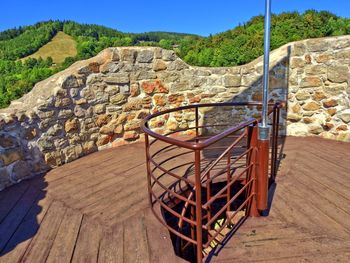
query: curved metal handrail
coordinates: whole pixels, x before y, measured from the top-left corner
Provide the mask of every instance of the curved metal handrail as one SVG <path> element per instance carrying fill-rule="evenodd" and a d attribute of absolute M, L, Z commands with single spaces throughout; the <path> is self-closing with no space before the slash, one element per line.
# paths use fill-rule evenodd
<path fill-rule="evenodd" d="M 220 140 L 228 135 L 233 133 L 241 129 L 245 126 L 255 123 L 260 122 L 261 118 L 251 119 L 236 126 L 230 128 L 224 131 L 217 135 L 211 137 L 202 142 L 194 142 L 183 141 L 160 134 L 155 132 L 150 129 L 148 123 L 151 119 L 170 113 L 184 110 L 189 109 L 197 109 L 204 107 L 213 107 L 236 106 L 262 106 L 262 102 L 227 102 L 223 103 L 216 103 L 194 104 L 188 105 L 175 108 L 169 109 L 149 115 L 145 117 L 141 124 L 141 129 L 147 134 L 157 139 L 170 144 L 193 150 L 200 150 Z M 278 107 L 282 107 L 282 102 L 278 102 L 274 103 L 268 103 L 269 107 L 273 106 L 273 108 Z M 269 114 L 273 111 L 270 109 Z"/>

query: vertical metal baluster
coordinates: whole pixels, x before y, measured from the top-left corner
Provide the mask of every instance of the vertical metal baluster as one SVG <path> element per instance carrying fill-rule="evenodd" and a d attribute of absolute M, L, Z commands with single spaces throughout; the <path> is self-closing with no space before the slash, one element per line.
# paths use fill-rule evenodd
<path fill-rule="evenodd" d="M 211 198 L 211 184 L 210 171 L 208 171 L 207 176 L 207 181 L 206 185 L 207 189 L 207 200 L 208 202 Z M 207 212 L 208 218 L 207 220 L 209 221 L 211 218 L 211 205 L 209 205 L 208 208 Z M 208 231 L 211 230 L 211 226 L 209 224 L 208 229 Z"/>
<path fill-rule="evenodd" d="M 272 140 L 271 154 L 271 158 L 270 163 L 271 167 L 270 176 L 270 180 L 272 181 L 274 180 L 275 170 L 275 150 L 276 150 L 275 146 L 275 142 L 276 124 L 276 106 L 274 106 L 273 113 L 273 118 L 272 131 L 272 135 L 271 142 Z"/>
<path fill-rule="evenodd" d="M 230 169 L 231 159 L 231 153 L 233 152 L 229 151 L 227 154 L 227 183 L 228 185 L 231 181 L 231 173 Z M 231 198 L 231 186 L 230 186 L 228 187 L 227 188 L 227 202 L 228 204 Z M 231 211 L 230 210 L 230 206 L 227 207 L 227 212 Z"/>
<path fill-rule="evenodd" d="M 195 118 L 196 134 L 196 141 L 197 143 L 199 141 L 198 136 L 199 138 L 199 127 L 198 129 L 199 123 L 199 111 L 197 105 L 195 108 Z"/>
<path fill-rule="evenodd" d="M 196 230 L 197 252 L 197 261 L 198 263 L 202 263 L 202 251 L 203 247 L 202 244 L 203 240 L 202 239 L 202 210 L 201 189 L 201 167 L 200 154 L 201 154 L 200 150 L 195 150 L 195 183 L 196 191 L 195 189 L 196 205 Z"/>
<path fill-rule="evenodd" d="M 152 207 L 152 202 L 151 185 L 151 176 L 150 159 L 149 147 L 150 149 L 149 140 L 148 134 L 145 133 L 145 141 L 146 159 L 146 164 L 147 174 L 147 178 L 148 186 L 147 184 L 148 189 L 149 199 L 150 204 Z"/>

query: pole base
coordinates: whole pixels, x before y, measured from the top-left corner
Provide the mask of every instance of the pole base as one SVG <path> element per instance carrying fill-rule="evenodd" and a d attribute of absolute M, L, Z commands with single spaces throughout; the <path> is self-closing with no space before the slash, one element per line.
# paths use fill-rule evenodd
<path fill-rule="evenodd" d="M 263 126 L 259 124 L 258 140 L 269 140 L 270 138 L 270 127 L 268 126 Z"/>

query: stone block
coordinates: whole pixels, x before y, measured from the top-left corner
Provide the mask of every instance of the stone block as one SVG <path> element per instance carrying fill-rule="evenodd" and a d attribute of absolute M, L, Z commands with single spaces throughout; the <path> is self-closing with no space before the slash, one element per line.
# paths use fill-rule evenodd
<path fill-rule="evenodd" d="M 306 46 L 302 43 L 298 42 L 296 43 L 292 46 L 291 55 L 294 56 L 300 56 L 304 55 L 306 51 Z"/>
<path fill-rule="evenodd" d="M 167 69 L 167 65 L 163 60 L 157 59 L 156 59 L 153 64 L 153 70 L 156 71 L 160 71 L 165 70 Z"/>
<path fill-rule="evenodd" d="M 59 111 L 58 118 L 61 119 L 66 119 L 71 117 L 72 115 L 73 117 L 73 111 L 69 109 L 67 109 Z"/>
<path fill-rule="evenodd" d="M 340 125 L 336 127 L 336 131 L 347 131 L 349 129 L 348 126 L 349 125 L 343 124 Z"/>
<path fill-rule="evenodd" d="M 350 109 L 346 109 L 341 112 L 337 114 L 338 119 L 339 118 L 346 123 L 349 123 L 350 121 Z"/>
<path fill-rule="evenodd" d="M 300 101 L 303 101 L 308 99 L 312 97 L 311 96 L 310 93 L 304 90 L 302 90 L 298 91 L 295 95 L 296 99 Z"/>
<path fill-rule="evenodd" d="M 124 133 L 123 138 L 125 140 L 130 141 L 138 139 L 140 136 L 137 132 L 133 130 L 134 131 L 128 131 Z"/>
<path fill-rule="evenodd" d="M 110 98 L 110 102 L 113 104 L 117 104 L 118 105 L 122 104 L 126 102 L 127 98 L 124 94 L 117 94 L 115 95 Z"/>
<path fill-rule="evenodd" d="M 320 78 L 316 76 L 309 76 L 305 77 L 301 80 L 300 87 L 301 88 L 318 87 L 322 85 L 322 82 Z"/>
<path fill-rule="evenodd" d="M 124 126 L 124 130 L 127 131 L 136 130 L 140 129 L 141 120 L 137 119 L 136 120 L 132 120 L 127 122 Z"/>
<path fill-rule="evenodd" d="M 134 63 L 137 56 L 137 51 L 134 49 L 128 49 L 124 48 L 120 50 L 119 55 L 120 55 L 120 59 L 121 61 L 125 61 L 129 62 Z"/>
<path fill-rule="evenodd" d="M 12 136 L 12 135 L 1 132 L 0 133 L 0 146 L 4 148 L 11 148 L 17 146 L 18 146 L 18 142 L 16 138 L 17 137 Z"/>
<path fill-rule="evenodd" d="M 241 76 L 239 75 L 225 75 L 223 78 L 223 82 L 225 87 L 239 87 L 241 84 Z"/>
<path fill-rule="evenodd" d="M 327 40 L 323 39 L 311 39 L 306 41 L 307 50 L 311 52 L 317 52 L 326 51 L 329 47 L 329 42 Z"/>
<path fill-rule="evenodd" d="M 140 90 L 139 85 L 138 83 L 133 83 L 135 84 L 131 84 L 130 87 L 130 95 L 133 97 L 135 97 L 139 95 L 140 94 Z"/>
<path fill-rule="evenodd" d="M 147 94 L 158 93 L 167 93 L 169 92 L 168 88 L 164 86 L 162 82 L 159 80 L 155 80 L 153 81 L 146 81 L 141 84 L 141 87 L 143 91 Z"/>
<path fill-rule="evenodd" d="M 125 73 L 113 73 L 113 75 L 111 74 L 107 77 L 104 79 L 105 83 L 110 84 L 108 85 L 124 84 L 128 84 L 130 81 L 129 75 Z"/>
<path fill-rule="evenodd" d="M 119 53 L 118 49 L 114 48 L 112 54 L 111 60 L 114 61 L 119 61 L 120 59 Z"/>
<path fill-rule="evenodd" d="M 10 165 L 8 168 L 10 172 L 10 177 L 12 181 L 17 182 L 27 177 L 31 176 L 31 170 L 27 162 L 20 160 L 18 160 Z"/>
<path fill-rule="evenodd" d="M 321 105 L 319 103 L 312 101 L 310 102 L 309 102 L 305 104 L 304 104 L 302 108 L 307 111 L 315 111 L 321 108 Z"/>
<path fill-rule="evenodd" d="M 136 60 L 141 63 L 149 63 L 153 61 L 154 56 L 154 52 L 151 50 L 142 50 L 140 51 L 139 51 L 137 55 L 137 59 Z"/>
<path fill-rule="evenodd" d="M 143 107 L 143 103 L 142 99 L 134 98 L 136 99 L 133 99 L 129 101 L 125 104 L 123 105 L 122 110 L 126 112 L 130 111 L 139 110 Z"/>
<path fill-rule="evenodd" d="M 319 76 L 320 75 L 325 74 L 327 73 L 327 69 L 326 66 L 322 65 L 309 65 L 305 67 L 305 72 L 306 74 Z"/>
<path fill-rule="evenodd" d="M 119 93 L 120 89 L 119 90 L 119 86 L 115 85 L 111 85 L 107 86 L 107 87 L 104 92 L 105 92 L 109 95 L 114 95 L 118 93 Z"/>
<path fill-rule="evenodd" d="M 66 77 L 65 78 L 62 83 L 62 88 L 66 89 L 75 88 L 79 88 L 81 83 L 79 82 L 81 81 L 78 81 L 77 77 L 73 75 L 70 75 Z"/>
<path fill-rule="evenodd" d="M 305 65 L 305 60 L 301 58 L 297 57 L 294 57 L 291 59 L 290 66 L 292 69 L 297 68 L 303 68 Z"/>
<path fill-rule="evenodd" d="M 9 165 L 12 163 L 23 159 L 23 154 L 20 148 L 18 147 L 14 148 L 4 149 L 0 151 L 0 160 L 3 164 L 5 166 Z"/>
<path fill-rule="evenodd" d="M 97 140 L 96 144 L 98 147 L 108 144 L 111 140 L 111 136 L 107 135 L 101 135 Z"/>
<path fill-rule="evenodd" d="M 308 131 L 313 134 L 316 134 L 317 135 L 324 131 L 322 126 L 321 125 L 313 124 L 308 127 Z"/>
<path fill-rule="evenodd" d="M 111 119 L 111 116 L 109 115 L 104 114 L 97 116 L 97 118 L 95 119 L 95 123 L 98 127 L 102 127 L 102 126 L 107 124 Z"/>
<path fill-rule="evenodd" d="M 77 132 L 79 128 L 79 121 L 76 119 L 70 119 L 65 122 L 65 132 L 69 133 L 73 132 Z"/>
<path fill-rule="evenodd" d="M 327 96 L 323 91 L 315 91 L 315 92 L 312 97 L 314 99 L 312 100 L 319 101 L 320 101 L 328 97 Z"/>
<path fill-rule="evenodd" d="M 86 155 L 97 151 L 98 149 L 95 142 L 93 141 L 86 141 L 88 142 L 83 142 L 82 145 L 82 151 L 84 155 Z"/>
<path fill-rule="evenodd" d="M 166 98 L 164 94 L 155 94 L 153 97 L 154 105 L 157 106 L 162 106 L 166 105 Z"/>
<path fill-rule="evenodd" d="M 334 65 L 328 67 L 327 76 L 328 80 L 335 83 L 340 83 L 345 82 L 349 80 L 349 69 L 347 66 L 343 65 Z"/>
<path fill-rule="evenodd" d="M 334 107 L 338 105 L 338 104 L 337 100 L 333 99 L 329 99 L 327 100 L 323 100 L 322 102 L 324 107 L 328 108 L 330 107 Z"/>
<path fill-rule="evenodd" d="M 176 59 L 176 55 L 174 51 L 170 50 L 162 50 L 162 59 L 165 61 L 174 61 Z"/>

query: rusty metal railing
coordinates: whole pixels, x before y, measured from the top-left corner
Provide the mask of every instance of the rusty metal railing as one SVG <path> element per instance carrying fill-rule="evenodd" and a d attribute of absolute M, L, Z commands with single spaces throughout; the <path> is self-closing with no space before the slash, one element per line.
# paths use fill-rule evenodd
<path fill-rule="evenodd" d="M 229 123 L 217 123 L 206 119 L 204 109 L 208 111 L 215 108 L 260 107 L 262 103 L 256 102 L 239 103 L 194 104 L 167 110 L 150 115 L 143 121 L 142 128 L 145 133 L 146 157 L 149 199 L 153 213 L 164 226 L 176 237 L 175 242 L 179 253 L 192 246 L 195 252 L 196 262 L 202 262 L 202 258 L 207 254 L 218 244 L 222 242 L 230 231 L 237 227 L 249 216 L 259 216 L 259 210 L 266 210 L 268 175 L 274 180 L 277 170 L 277 156 L 279 121 L 279 111 L 282 106 L 281 103 L 269 104 L 269 114 L 272 123 L 271 146 L 271 156 L 265 146 L 259 142 L 257 129 L 260 118 L 252 118 L 233 125 Z M 181 127 L 172 127 L 172 131 L 167 132 L 162 129 L 165 124 L 161 121 L 156 121 L 176 117 L 180 119 L 187 114 L 192 114 Z M 261 164 L 270 158 L 270 169 Z M 213 133 L 213 129 L 220 132 Z"/>

